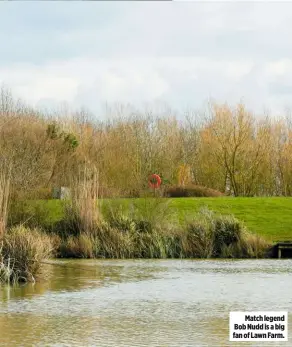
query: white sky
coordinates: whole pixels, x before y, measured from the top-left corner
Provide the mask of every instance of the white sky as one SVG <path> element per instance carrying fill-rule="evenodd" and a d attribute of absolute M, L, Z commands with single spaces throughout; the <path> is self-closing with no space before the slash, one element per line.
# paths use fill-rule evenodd
<path fill-rule="evenodd" d="M 177 109 L 202 106 L 210 97 L 218 101 L 233 103 L 242 99 L 252 110 L 261 111 L 265 107 L 277 113 L 292 105 L 292 3 L 266 2 L 153 2 L 0 2 L 0 82 L 9 86 L 15 94 L 30 103 L 40 106 L 54 106 L 64 101 L 76 107 L 83 105 L 96 112 L 104 102 L 131 103 L 138 106 L 143 103 L 164 102 Z"/>

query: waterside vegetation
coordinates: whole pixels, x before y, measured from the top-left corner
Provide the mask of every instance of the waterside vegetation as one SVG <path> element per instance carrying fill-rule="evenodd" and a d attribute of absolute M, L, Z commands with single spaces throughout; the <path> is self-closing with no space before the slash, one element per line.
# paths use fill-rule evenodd
<path fill-rule="evenodd" d="M 242 104 L 234 106 L 213 104 L 204 112 L 188 111 L 183 120 L 176 113 L 168 109 L 155 111 L 147 109 L 143 112 L 132 107 L 116 107 L 107 110 L 107 119 L 101 121 L 84 109 L 72 112 L 68 107 L 53 114 L 34 109 L 15 99 L 6 89 L 1 89 L 0 98 L 0 279 L 6 282 L 33 281 L 40 275 L 42 262 L 50 257 L 107 258 L 204 258 L 219 257 L 240 258 L 268 256 L 268 252 L 275 235 L 270 232 L 272 223 L 258 229 L 254 211 L 248 212 L 249 201 L 284 199 L 292 195 L 292 125 L 291 118 L 276 119 L 267 116 L 257 117 Z M 70 187 L 71 195 L 66 201 L 50 200 L 52 188 L 64 186 Z M 162 178 L 162 187 L 154 196 L 147 183 L 149 173 L 158 173 Z M 234 206 L 227 212 L 224 203 Z M 268 221 L 267 217 L 263 211 L 262 219 Z M 274 221 L 280 225 L 281 218 Z"/>

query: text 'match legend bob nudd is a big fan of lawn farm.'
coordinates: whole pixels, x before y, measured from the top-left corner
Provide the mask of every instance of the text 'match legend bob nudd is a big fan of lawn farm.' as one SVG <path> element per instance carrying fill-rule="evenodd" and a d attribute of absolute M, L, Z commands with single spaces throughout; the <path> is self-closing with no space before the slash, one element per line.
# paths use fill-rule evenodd
<path fill-rule="evenodd" d="M 281 311 L 277 312 L 265 311 L 258 311 L 254 312 L 230 312 L 229 331 L 230 341 L 288 341 L 288 316 L 287 312 Z"/>

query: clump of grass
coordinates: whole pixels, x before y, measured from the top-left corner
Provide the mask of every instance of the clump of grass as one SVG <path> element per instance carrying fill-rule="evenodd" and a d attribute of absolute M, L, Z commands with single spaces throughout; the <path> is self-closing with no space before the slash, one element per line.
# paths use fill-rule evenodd
<path fill-rule="evenodd" d="M 132 257 L 135 246 L 133 242 L 133 235 L 135 235 L 137 231 L 125 231 L 124 229 L 120 229 L 111 226 L 107 223 L 103 223 L 96 231 L 95 235 L 96 243 L 95 241 L 96 249 L 96 253 L 97 257 L 108 258 L 130 258 Z"/>
<path fill-rule="evenodd" d="M 209 258 L 213 256 L 214 248 L 214 233 L 212 228 L 210 224 L 206 220 L 202 219 L 203 220 L 196 220 L 189 224 L 187 226 L 186 234 L 183 241 L 183 252 L 186 257 L 205 258 Z"/>
<path fill-rule="evenodd" d="M 270 252 L 272 245 L 267 241 L 260 236 L 247 232 L 243 233 L 238 243 L 237 244 L 238 249 L 237 253 L 240 257 L 249 258 L 262 258 L 267 257 L 269 252 Z"/>
<path fill-rule="evenodd" d="M 0 254 L 0 281 L 9 283 L 24 282 L 34 282 L 40 273 L 42 261 L 52 256 L 53 252 L 53 245 L 50 237 L 36 229 L 29 229 L 21 225 L 7 231 L 1 241 Z"/>
<path fill-rule="evenodd" d="M 119 230 L 122 232 L 135 232 L 139 231 L 140 227 L 139 229 L 138 221 L 125 214 L 120 211 L 116 211 L 115 213 L 112 211 L 110 216 L 108 220 L 108 222 L 110 226 Z"/>
<path fill-rule="evenodd" d="M 265 240 L 259 236 L 251 234 L 240 221 L 233 216 L 216 215 L 211 211 L 205 209 L 200 212 L 195 220 L 187 225 L 187 234 L 183 243 L 184 253 L 188 256 L 192 257 L 207 258 L 215 257 L 228 258 L 258 258 L 265 257 L 271 245 Z"/>
<path fill-rule="evenodd" d="M 218 216 L 213 219 L 214 229 L 214 241 L 213 239 L 214 247 L 214 256 L 222 256 L 222 252 L 223 248 L 230 245 L 235 244 L 240 241 L 243 232 L 245 232 L 245 228 L 242 223 L 233 216 Z"/>
<path fill-rule="evenodd" d="M 135 239 L 135 245 L 134 256 L 140 258 L 156 258 L 160 259 L 169 258 L 179 258 L 183 257 L 182 251 L 181 240 L 181 235 L 176 230 L 172 230 L 164 229 L 157 228 L 150 233 L 148 232 L 139 234 Z"/>
<path fill-rule="evenodd" d="M 93 236 L 87 233 L 85 233 L 77 236 L 72 235 L 62 240 L 61 241 L 58 248 L 58 254 L 63 257 L 68 258 L 95 258 L 95 252 L 94 241 Z"/>

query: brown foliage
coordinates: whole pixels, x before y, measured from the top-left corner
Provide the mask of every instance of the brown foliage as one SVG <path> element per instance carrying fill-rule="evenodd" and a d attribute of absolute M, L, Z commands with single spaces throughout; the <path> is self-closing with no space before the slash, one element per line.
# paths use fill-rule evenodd
<path fill-rule="evenodd" d="M 0 100 L 0 154 L 2 159 L 11 161 L 11 192 L 14 197 L 16 192 L 22 196 L 37 196 L 36 192 L 56 186 L 69 186 L 71 174 L 79 170 L 86 162 L 97 169 L 103 196 L 142 196 L 150 192 L 147 183 L 148 175 L 155 172 L 163 176 L 163 186 L 172 185 L 187 185 L 191 182 L 198 186 L 207 187 L 229 194 L 245 196 L 266 195 L 292 195 L 292 123 L 290 117 L 278 119 L 271 117 L 253 115 L 242 103 L 235 106 L 211 104 L 208 118 L 202 113 L 189 112 L 182 121 L 168 109 L 157 112 L 148 109 L 143 112 L 130 107 L 122 107 L 110 110 L 107 114 L 109 121 L 98 121 L 85 110 L 48 115 L 14 100 L 7 91 L 2 90 Z"/>
<path fill-rule="evenodd" d="M 217 190 L 211 189 L 206 187 L 195 185 L 188 185 L 186 186 L 172 186 L 168 188 L 165 189 L 164 194 L 167 197 L 217 197 L 224 196 L 224 194 Z"/>

